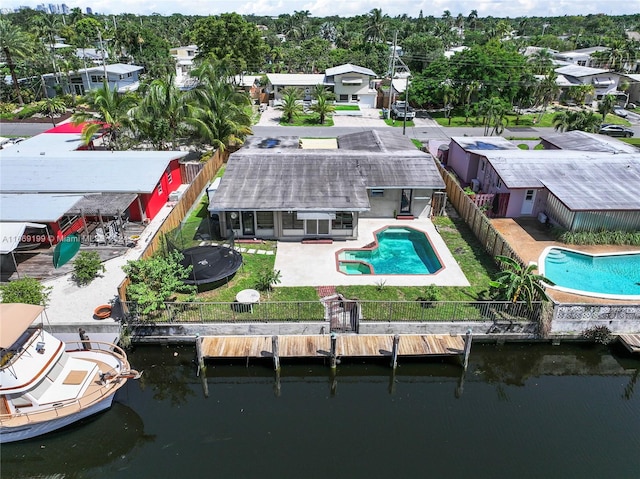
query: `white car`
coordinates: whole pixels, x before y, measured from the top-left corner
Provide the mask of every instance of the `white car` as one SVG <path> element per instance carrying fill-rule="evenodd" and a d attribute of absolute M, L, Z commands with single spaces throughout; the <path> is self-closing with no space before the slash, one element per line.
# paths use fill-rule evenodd
<path fill-rule="evenodd" d="M 613 113 L 618 116 L 625 118 L 628 116 L 628 112 L 624 109 L 620 107 L 614 107 L 613 109 Z"/>

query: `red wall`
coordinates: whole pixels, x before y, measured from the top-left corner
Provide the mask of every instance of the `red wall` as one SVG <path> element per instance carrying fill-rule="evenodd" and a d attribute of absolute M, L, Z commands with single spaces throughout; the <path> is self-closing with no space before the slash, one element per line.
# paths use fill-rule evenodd
<path fill-rule="evenodd" d="M 177 159 L 171 161 L 168 166 L 169 172 L 165 171 L 153 192 L 149 194 L 140 194 L 139 197 L 146 216 L 149 220 L 153 219 L 160 210 L 167 203 L 170 193 L 176 190 L 182 184 L 182 180 L 180 172 L 179 162 Z M 129 209 L 130 217 L 131 221 L 142 221 L 142 216 L 138 206 L 138 201 L 134 200 Z M 168 181 L 171 176 L 171 182 Z"/>

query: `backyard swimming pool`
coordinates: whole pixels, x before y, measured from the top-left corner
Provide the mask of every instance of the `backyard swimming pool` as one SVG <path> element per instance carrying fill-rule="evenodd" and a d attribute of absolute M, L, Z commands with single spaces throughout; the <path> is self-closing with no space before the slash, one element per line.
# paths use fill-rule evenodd
<path fill-rule="evenodd" d="M 391 274 L 410 275 L 418 275 L 433 274 L 444 268 L 429 239 L 425 233 L 409 227 L 387 227 L 375 232 L 375 241 L 362 248 L 356 249 L 343 249 L 336 253 L 339 272 L 351 275 L 387 275 Z"/>
<path fill-rule="evenodd" d="M 640 252 L 616 254 L 603 254 L 593 255 L 569 249 L 556 247 L 545 248 L 540 258 L 539 265 L 539 272 L 555 284 L 554 288 L 563 291 L 583 295 L 614 299 L 640 299 Z"/>

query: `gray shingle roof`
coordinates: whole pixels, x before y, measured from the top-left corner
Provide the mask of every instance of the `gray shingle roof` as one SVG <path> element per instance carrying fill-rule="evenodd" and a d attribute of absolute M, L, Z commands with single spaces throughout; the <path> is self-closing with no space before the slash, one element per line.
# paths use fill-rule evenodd
<path fill-rule="evenodd" d="M 370 69 L 363 67 L 351 64 L 345 64 L 334 67 L 326 69 L 325 73 L 327 77 L 332 76 L 348 73 L 358 73 L 369 76 L 374 77 L 377 75 Z"/>
<path fill-rule="evenodd" d="M 617 139 L 607 136 L 576 130 L 569 132 L 541 135 L 541 139 L 555 146 L 560 149 L 567 150 L 618 153 L 638 153 L 638 149 L 631 145 Z"/>
<path fill-rule="evenodd" d="M 399 188 L 444 189 L 445 185 L 430 155 L 420 152 L 409 142 L 409 148 L 391 155 L 371 148 L 367 151 L 338 149 L 334 150 L 313 150 L 291 149 L 291 144 L 298 144 L 289 137 L 284 137 L 281 148 L 271 149 L 254 148 L 266 139 L 253 138 L 248 147 L 244 147 L 230 157 L 219 187 L 213 198 L 213 206 L 220 210 L 293 210 L 322 211 L 326 210 L 365 211 L 370 208 L 367 188 Z M 357 144 L 368 135 L 359 133 L 361 138 L 350 138 Z"/>
<path fill-rule="evenodd" d="M 640 154 L 616 154 L 597 152 L 586 152 L 563 150 L 553 150 L 531 151 L 518 150 L 516 151 L 483 151 L 478 153 L 485 156 L 508 188 L 540 188 L 545 186 L 561 201 L 573 210 L 635 210 L 640 209 L 640 197 L 637 193 L 640 189 Z"/>

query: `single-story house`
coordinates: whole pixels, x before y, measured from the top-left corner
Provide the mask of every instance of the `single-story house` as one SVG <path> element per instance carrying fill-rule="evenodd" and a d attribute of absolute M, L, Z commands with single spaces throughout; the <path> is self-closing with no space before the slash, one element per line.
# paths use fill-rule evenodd
<path fill-rule="evenodd" d="M 296 137 L 261 138 L 251 137 L 242 148 L 230 156 L 224 175 L 210 199 L 209 212 L 220 221 L 220 229 L 226 237 L 232 233 L 239 238 L 253 238 L 291 240 L 295 241 L 310 238 L 354 239 L 358 234 L 358 218 L 365 217 L 427 216 L 431 214 L 432 195 L 444 190 L 445 186 L 432 157 L 416 149 L 408 138 L 390 132 L 366 131 L 337 137 L 338 149 L 300 149 L 300 139 Z"/>
<path fill-rule="evenodd" d="M 531 216 L 550 221 L 570 231 L 596 231 L 601 229 L 640 230 L 640 199 L 636 193 L 640 188 L 640 154 L 611 150 L 604 139 L 600 151 L 595 148 L 586 151 L 570 150 L 524 150 L 508 148 L 475 150 L 471 149 L 462 151 L 464 158 L 451 158 L 459 153 L 452 138 L 449 151 L 449 166 L 463 164 L 465 158 L 479 160 L 475 174 L 476 191 L 493 196 L 490 212 L 493 216 L 510 217 Z M 557 139 L 548 138 L 547 142 L 559 144 Z M 457 174 L 466 174 L 463 168 L 460 173 L 454 168 Z"/>
<path fill-rule="evenodd" d="M 303 93 L 303 101 L 311 101 L 313 90 L 317 85 L 323 85 L 333 92 L 337 102 L 346 103 L 355 103 L 365 108 L 374 108 L 377 92 L 372 82 L 376 75 L 372 70 L 352 64 L 346 64 L 327 69 L 324 74 L 288 74 L 270 73 L 266 74 L 268 81 L 265 91 L 269 94 L 269 100 L 277 103 L 282 97 L 281 92 L 284 88 L 293 87 L 300 89 Z"/>
<path fill-rule="evenodd" d="M 501 137 L 452 137 L 448 149 L 448 153 L 443 159 L 442 164 L 455 172 L 463 186 L 472 186 L 474 190 L 479 191 L 482 187 L 479 179 L 479 168 L 481 164 L 482 155 L 482 151 L 487 150 L 514 150 L 518 149 L 515 144 Z"/>
<path fill-rule="evenodd" d="M 63 93 L 68 94 L 73 93 L 77 95 L 81 95 L 90 90 L 102 88 L 104 81 L 105 69 L 107 74 L 107 82 L 110 89 L 116 89 L 118 93 L 125 93 L 129 91 L 136 91 L 139 87 L 139 74 L 144 68 L 140 66 L 116 63 L 104 66 L 96 66 L 88 68 L 84 68 L 61 75 L 52 73 L 43 75 L 43 79 L 46 87 L 48 97 L 56 97 L 55 85 L 60 85 L 63 89 Z"/>
<path fill-rule="evenodd" d="M 179 161 L 188 153 L 172 151 L 116 151 L 78 150 L 82 144 L 79 133 L 55 133 L 61 129 L 66 130 L 66 124 L 26 140 L 3 152 L 0 180 L 0 194 L 2 205 L 0 212 L 0 222 L 30 222 L 47 224 L 52 236 L 58 239 L 83 229 L 89 219 L 124 216 L 133 221 L 144 221 L 153 219 L 169 199 L 169 194 L 179 188 L 182 182 Z"/>
<path fill-rule="evenodd" d="M 603 135 L 576 130 L 560 133 L 553 133 L 542 135 L 540 138 L 545 150 L 555 150 L 559 149 L 566 150 L 617 153 L 638 153 L 638 149 L 634 146 L 618 139 Z"/>

